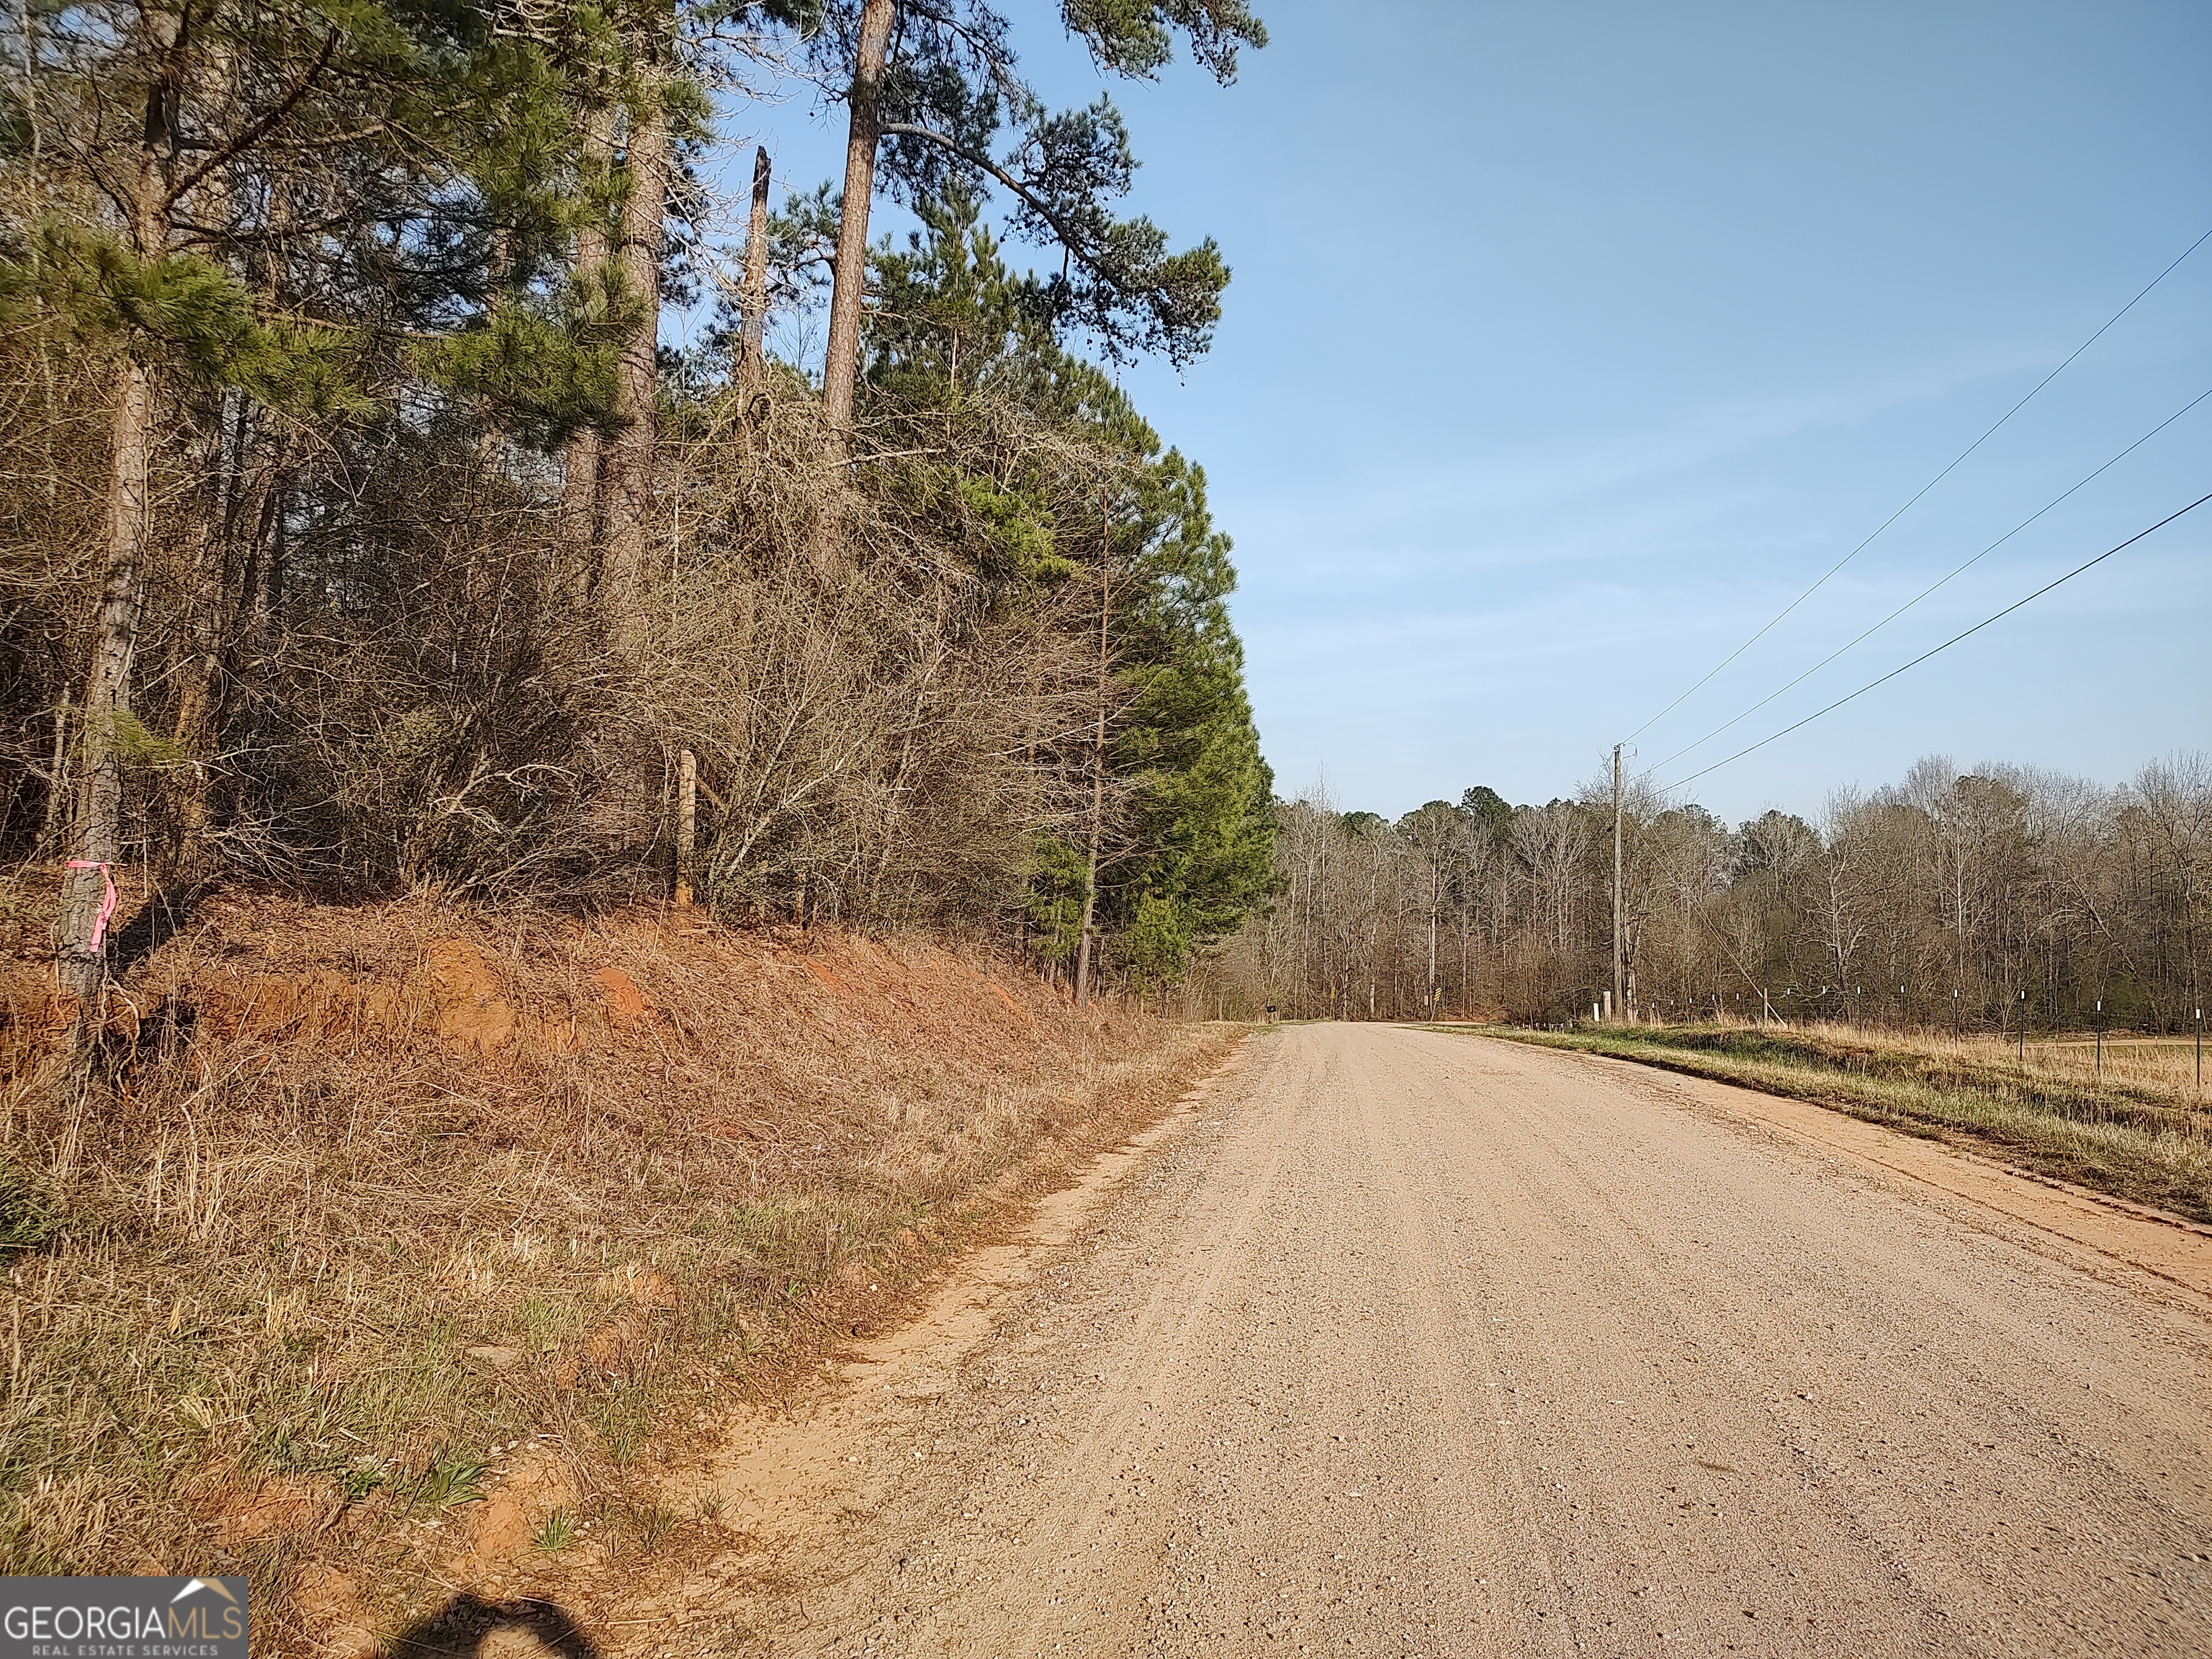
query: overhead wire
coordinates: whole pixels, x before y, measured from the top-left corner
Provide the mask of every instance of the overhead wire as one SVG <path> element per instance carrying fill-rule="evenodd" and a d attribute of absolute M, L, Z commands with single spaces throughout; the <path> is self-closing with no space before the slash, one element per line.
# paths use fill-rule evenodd
<path fill-rule="evenodd" d="M 1684 703 L 1808 599 L 2007 423 L 2060 374 L 2123 318 L 2208 240 L 2212 240 L 2212 230 L 2207 230 L 1978 437 L 1864 538 L 1711 670 L 1621 741 L 1628 743 Z"/>
<path fill-rule="evenodd" d="M 1926 652 L 1818 710 L 1723 759 L 1662 787 L 1668 791 L 1674 790 L 1723 768 L 1805 726 L 1898 677 L 2009 615 L 2212 500 L 2210 492 L 2149 526 Z"/>
<path fill-rule="evenodd" d="M 1913 608 L 2066 501 L 2211 396 L 2212 387 L 2208 389 L 2034 513 L 1839 647 L 1764 697 L 1695 740 L 1644 769 L 1645 775 L 1659 771 L 1729 730 L 1792 690 Z"/>

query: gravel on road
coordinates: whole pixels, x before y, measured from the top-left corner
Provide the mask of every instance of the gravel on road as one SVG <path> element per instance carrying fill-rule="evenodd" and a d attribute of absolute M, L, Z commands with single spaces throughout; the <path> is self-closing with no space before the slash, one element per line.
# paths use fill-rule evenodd
<path fill-rule="evenodd" d="M 2202 1655 L 2212 1651 L 2212 1322 L 2188 1288 L 1954 1191 L 1727 1108 L 1725 1089 L 1501 1042 L 1399 1028 L 1327 1024 L 1266 1030 L 1156 1138 L 947 1292 L 942 1316 L 856 1364 L 845 1396 L 803 1421 L 750 1425 L 713 1476 L 752 1543 L 685 1598 L 752 1651 L 798 1655 Z"/>

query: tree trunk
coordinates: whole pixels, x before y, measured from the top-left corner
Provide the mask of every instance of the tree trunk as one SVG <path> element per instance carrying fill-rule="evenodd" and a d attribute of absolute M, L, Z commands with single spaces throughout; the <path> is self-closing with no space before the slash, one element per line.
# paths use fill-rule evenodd
<path fill-rule="evenodd" d="M 739 363 L 741 383 L 748 399 L 763 386 L 764 365 L 764 334 L 768 295 L 768 224 L 771 176 L 770 157 L 763 146 L 757 149 L 753 180 L 742 300 L 744 314 Z"/>
<path fill-rule="evenodd" d="M 1095 774 L 1086 890 L 1081 914 L 1079 938 L 1079 951 L 1074 993 L 1074 1005 L 1080 1009 L 1087 1004 L 1093 945 L 1095 910 L 1103 817 L 1103 757 Z"/>
<path fill-rule="evenodd" d="M 106 568 L 95 618 L 82 711 L 81 785 L 57 948 L 57 969 L 62 988 L 76 999 L 76 1027 L 97 1018 L 106 979 L 108 872 L 120 860 L 122 794 L 120 724 L 128 715 L 130 679 L 143 605 L 152 515 L 151 482 L 159 386 L 154 366 L 126 356 L 119 361 L 111 424 Z M 151 263 L 167 252 L 168 221 L 167 167 L 174 153 L 175 94 L 172 86 L 158 82 L 149 91 L 131 203 L 131 231 L 138 258 Z M 173 32 L 162 44 L 173 47 Z"/>
<path fill-rule="evenodd" d="M 580 590 L 589 580 L 589 556 L 599 526 L 602 439 L 598 429 L 587 426 L 571 438 L 563 453 L 561 519 L 563 538 L 585 580 L 578 584 Z M 605 219 L 586 191 L 585 215 L 576 237 L 574 272 L 578 281 L 595 288 L 602 283 L 610 250 Z M 602 167 L 609 162 L 611 145 L 604 115 L 595 115 L 589 122 L 583 145 L 587 181 L 594 177 L 594 163 Z"/>
<path fill-rule="evenodd" d="M 854 76 L 848 96 L 848 145 L 823 374 L 823 405 L 832 462 L 842 463 L 847 456 L 856 382 L 866 270 L 867 244 L 880 117 L 878 104 L 881 83 L 896 13 L 896 0 L 865 0 L 860 21 Z"/>
<path fill-rule="evenodd" d="M 81 789 L 58 963 L 63 986 L 78 1000 L 80 1020 L 94 1013 L 105 978 L 106 870 L 120 860 L 121 764 L 118 723 L 127 715 L 129 682 L 143 596 L 143 574 L 150 523 L 150 474 L 156 380 L 150 366 L 126 358 L 119 367 L 111 431 L 107 563 L 94 623 L 93 649 L 83 704 Z"/>
<path fill-rule="evenodd" d="M 670 160 L 670 135 L 665 107 L 657 88 L 648 88 L 631 110 L 626 164 L 629 179 L 618 260 L 627 298 L 637 311 L 623 343 L 617 370 L 617 412 L 625 422 L 607 445 L 603 468 L 606 607 L 616 641 L 633 647 L 642 635 L 645 620 L 643 595 L 649 547 L 657 429 L 655 416 L 659 281 L 665 245 L 663 227 Z"/>
<path fill-rule="evenodd" d="M 563 452 L 560 520 L 564 539 L 573 556 L 583 562 L 593 542 L 598 520 L 598 499 L 602 442 L 598 431 L 586 426 L 570 439 Z"/>
<path fill-rule="evenodd" d="M 236 395 L 234 410 L 217 440 L 212 497 L 197 546 L 188 601 L 187 652 L 179 668 L 173 741 L 191 762 L 180 785 L 173 872 L 190 878 L 198 865 L 198 849 L 209 823 L 214 759 L 221 741 L 224 653 L 238 617 L 232 602 L 234 550 L 239 544 L 240 523 L 258 516 L 252 497 L 259 483 L 252 462 L 249 411 L 245 398 Z"/>
<path fill-rule="evenodd" d="M 1437 985 L 1437 952 L 1438 915 L 1440 905 L 1440 881 L 1432 873 L 1431 900 L 1428 916 L 1428 951 L 1425 1018 L 1434 1018 L 1436 1015 Z"/>
<path fill-rule="evenodd" d="M 1088 878 L 1081 919 L 1074 1001 L 1078 1008 L 1086 1005 L 1095 929 L 1096 901 L 1103 836 L 1103 803 L 1106 760 L 1106 733 L 1109 665 L 1109 626 L 1110 610 L 1110 538 L 1102 541 L 1101 581 L 1101 617 L 1099 634 L 1098 700 L 1093 761 L 1094 782 L 1088 858 Z"/>
<path fill-rule="evenodd" d="M 71 689 L 65 684 L 53 714 L 54 738 L 38 853 L 41 860 L 59 856 L 68 831 L 69 814 L 67 804 L 70 787 L 70 750 L 68 740 L 71 713 Z"/>
<path fill-rule="evenodd" d="M 190 869 L 207 823 L 215 736 L 211 717 L 222 641 L 221 611 L 228 593 L 225 543 L 217 521 L 208 526 L 200 540 L 192 572 L 186 652 L 177 675 L 178 696 L 173 741 L 190 762 L 181 781 L 173 852 L 175 868 Z"/>

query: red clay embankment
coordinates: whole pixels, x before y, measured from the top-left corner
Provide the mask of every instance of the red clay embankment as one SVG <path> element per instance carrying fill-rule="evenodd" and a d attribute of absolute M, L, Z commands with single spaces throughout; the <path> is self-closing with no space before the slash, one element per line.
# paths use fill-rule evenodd
<path fill-rule="evenodd" d="M 715 1514 L 669 1509 L 657 1470 L 735 1408 L 788 1398 L 842 1342 L 895 1318 L 957 1249 L 990 1235 L 1091 1154 L 1159 1115 L 1229 1041 L 1116 1003 L 1079 1012 L 1041 978 L 979 949 L 838 933 L 734 932 L 682 911 L 578 918 L 469 912 L 418 900 L 337 908 L 237 893 L 210 899 L 120 981 L 94 1082 L 73 1085 L 52 1065 L 63 1015 L 48 991 L 43 908 L 35 887 L 1 895 L 0 1053 L 8 1058 L 3 1182 L 14 1352 L 0 1455 L 0 1571 L 247 1572 L 254 1583 L 258 1650 L 362 1650 L 465 1592 L 495 1601 L 559 1577 L 720 1547 Z"/>

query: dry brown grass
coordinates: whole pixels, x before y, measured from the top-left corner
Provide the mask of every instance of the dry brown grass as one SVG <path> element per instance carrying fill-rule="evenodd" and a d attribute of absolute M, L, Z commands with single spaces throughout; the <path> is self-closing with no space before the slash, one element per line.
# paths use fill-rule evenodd
<path fill-rule="evenodd" d="M 2197 1079 L 2195 1045 L 2191 1038 L 2106 1033 L 2100 1060 L 2094 1033 L 2041 1038 L 2031 1036 L 2025 1047 L 2027 1073 L 2077 1084 L 2103 1084 L 2135 1090 L 2178 1103 L 2203 1103 Z M 1963 1039 L 1957 1047 L 1980 1065 L 2020 1070 L 2018 1046 L 1995 1037 L 1976 1036 Z M 1940 1034 L 1920 1033 L 1905 1039 L 1917 1048 L 1941 1052 L 1950 1040 Z"/>
<path fill-rule="evenodd" d="M 1976 1143 L 2031 1170 L 2212 1224 L 2212 1116 L 2166 1054 L 2116 1062 L 2108 1045 L 2104 1078 L 2095 1077 L 2094 1049 L 2086 1058 L 2065 1043 L 2028 1044 L 2028 1063 L 1996 1042 L 1952 1042 L 1947 1034 L 1887 1032 L 1826 1024 L 1783 1027 L 1701 1024 L 1540 1031 L 1491 1027 L 1494 1034 L 1528 1042 L 1599 1053 L 1804 1099 L 1918 1133 Z"/>
<path fill-rule="evenodd" d="M 2106 1033 L 2100 1059 L 2094 1032 L 2027 1037 L 2023 1055 L 2018 1039 L 1973 1033 L 1955 1038 L 1947 1031 L 1921 1029 L 1900 1030 L 1837 1022 L 1804 1022 L 1786 1028 L 1790 1034 L 1837 1054 L 1911 1055 L 1928 1066 L 1946 1068 L 1995 1084 L 2068 1086 L 2147 1104 L 2188 1109 L 2208 1103 L 2196 1084 L 2194 1046 L 2190 1038 Z M 1757 1030 L 1756 1026 L 1724 1024 L 1717 1029 Z"/>
<path fill-rule="evenodd" d="M 5 1200 L 27 1246 L 9 1253 L 9 1384 L 0 1415 L 0 1562 L 7 1571 L 245 1571 L 258 1593 L 257 1645 L 301 1650 L 315 1634 L 383 1632 L 517 1551 L 632 1562 L 713 1522 L 661 1507 L 651 1474 L 735 1403 L 782 1398 L 857 1324 L 889 1318 L 954 1246 L 1168 1105 L 1228 1040 L 1117 1005 L 1079 1016 L 1044 985 L 975 951 L 836 934 L 733 934 L 680 913 L 635 913 L 596 921 L 459 912 L 422 900 L 344 910 L 234 895 L 213 900 L 124 985 L 98 1076 L 74 1085 L 53 1065 L 39 969 L 21 959 L 6 1002 Z M 41 948 L 33 923 L 19 940 L 19 960 Z"/>

